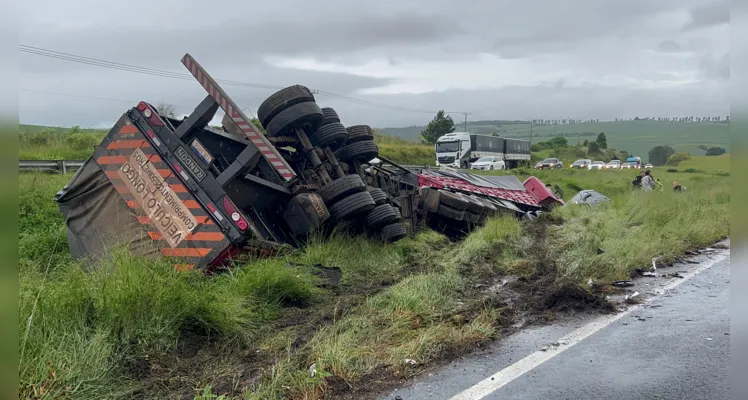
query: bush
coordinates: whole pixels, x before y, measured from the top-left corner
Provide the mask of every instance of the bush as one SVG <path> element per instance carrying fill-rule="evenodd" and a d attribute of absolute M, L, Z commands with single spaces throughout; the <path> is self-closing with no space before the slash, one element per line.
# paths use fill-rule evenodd
<path fill-rule="evenodd" d="M 667 161 L 667 165 L 673 166 L 677 166 L 680 162 L 686 161 L 690 159 L 690 154 L 687 152 L 678 152 L 668 157 Z"/>
<path fill-rule="evenodd" d="M 100 138 L 97 137 L 91 134 L 79 133 L 73 133 L 66 138 L 66 143 L 72 148 L 78 150 L 93 150 L 100 142 Z"/>
<path fill-rule="evenodd" d="M 43 128 L 40 132 L 34 133 L 22 133 L 22 141 L 31 146 L 47 146 L 54 142 L 57 137 L 57 134 L 55 130 L 50 128 Z"/>

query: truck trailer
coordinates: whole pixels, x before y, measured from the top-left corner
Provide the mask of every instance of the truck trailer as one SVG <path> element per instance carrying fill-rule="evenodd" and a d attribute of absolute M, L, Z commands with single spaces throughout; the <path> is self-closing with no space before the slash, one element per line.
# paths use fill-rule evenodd
<path fill-rule="evenodd" d="M 482 157 L 497 157 L 505 162 L 507 168 L 516 168 L 521 160 L 530 160 L 530 147 L 528 141 L 516 139 L 507 139 L 495 136 L 476 134 L 465 132 L 452 132 L 439 137 L 435 145 L 436 159 L 436 164 L 452 167 L 465 169 L 469 168 L 470 164 Z"/>
<path fill-rule="evenodd" d="M 515 176 L 484 177 L 458 172 L 409 170 L 379 155 L 372 129 L 366 125 L 344 126 L 335 110 L 318 106 L 311 90 L 301 85 L 286 87 L 268 97 L 259 107 L 256 115 L 266 132 L 258 129 L 235 102 L 189 53 L 181 61 L 208 94 L 189 116 L 178 120 L 162 115 L 146 100 L 125 111 L 72 180 L 54 197 L 67 223 L 69 248 L 74 257 L 97 260 L 115 246 L 124 245 L 136 255 L 166 257 L 177 269 L 213 271 L 243 252 L 268 256 L 282 249 L 304 247 L 311 235 L 326 234 L 338 229 L 388 242 L 398 241 L 426 225 L 437 229 L 468 232 L 492 214 L 503 212 L 527 219 L 564 202 L 534 176 L 520 183 Z M 503 152 L 495 137 L 486 142 L 482 137 L 470 142 L 476 149 Z M 221 130 L 207 126 L 220 108 L 225 112 Z"/>

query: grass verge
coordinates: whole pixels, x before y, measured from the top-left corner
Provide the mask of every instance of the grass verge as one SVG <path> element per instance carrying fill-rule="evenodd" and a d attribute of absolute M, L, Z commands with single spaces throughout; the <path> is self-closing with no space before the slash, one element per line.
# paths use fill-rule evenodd
<path fill-rule="evenodd" d="M 19 336 L 22 344 L 19 371 L 22 398 L 43 399 L 162 398 L 227 398 L 262 399 L 365 398 L 388 384 L 421 372 L 423 367 L 454 357 L 500 336 L 518 312 L 540 312 L 554 308 L 564 301 L 583 303 L 598 295 L 585 285 L 589 277 L 602 284 L 628 276 L 649 265 L 652 256 L 671 261 L 685 250 L 706 245 L 729 234 L 730 190 L 727 177 L 696 173 L 672 173 L 688 187 L 687 192 L 630 193 L 630 171 L 540 171 L 540 179 L 563 186 L 569 199 L 577 187 L 598 189 L 614 201 L 603 207 L 570 206 L 553 212 L 545 220 L 527 224 L 507 217 L 493 219 L 457 244 L 430 230 L 386 247 L 366 239 L 334 236 L 281 258 L 243 263 L 229 273 L 206 278 L 198 273 L 177 273 L 164 263 L 134 258 L 118 251 L 98 268 L 86 273 L 67 253 L 64 223 L 51 198 L 71 176 L 24 174 L 20 177 L 21 206 Z M 340 288 L 319 289 L 316 277 L 304 266 L 312 264 L 340 267 L 344 275 Z"/>

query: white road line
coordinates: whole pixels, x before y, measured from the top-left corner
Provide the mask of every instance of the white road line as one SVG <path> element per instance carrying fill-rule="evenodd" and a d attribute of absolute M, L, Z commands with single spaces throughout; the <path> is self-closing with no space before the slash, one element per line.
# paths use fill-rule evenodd
<path fill-rule="evenodd" d="M 522 359 L 454 396 L 449 400 L 478 400 L 492 393 L 559 354 L 612 323 L 638 309 L 655 297 L 649 298 L 642 303 L 632 306 L 617 314 L 603 316 L 595 319 L 558 340 L 558 347 L 552 346 L 545 351 L 538 351 Z M 709 260 L 697 268 L 682 275 L 681 279 L 675 279 L 670 283 L 663 287 L 654 291 L 656 296 L 673 289 L 694 276 L 709 268 L 728 257 L 729 253 Z"/>

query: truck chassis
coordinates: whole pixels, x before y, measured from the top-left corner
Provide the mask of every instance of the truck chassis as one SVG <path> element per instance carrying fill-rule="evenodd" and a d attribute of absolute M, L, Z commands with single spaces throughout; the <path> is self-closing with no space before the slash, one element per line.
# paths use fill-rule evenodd
<path fill-rule="evenodd" d="M 189 116 L 181 120 L 161 116 L 153 106 L 144 101 L 124 113 L 69 184 L 54 197 L 67 220 L 69 244 L 74 256 L 98 258 L 110 246 L 124 242 L 139 255 L 158 255 L 170 258 L 176 268 L 214 270 L 236 255 L 248 251 L 271 254 L 284 247 L 301 248 L 312 234 L 343 228 L 388 242 L 401 240 L 427 224 L 440 230 L 467 230 L 500 211 L 528 216 L 563 202 L 534 177 L 524 182 L 521 188 L 508 189 L 479 176 L 449 171 L 411 171 L 379 155 L 372 128 L 365 125 L 344 127 L 334 109 L 320 108 L 309 88 L 298 85 L 285 88 L 268 97 L 258 108 L 258 118 L 267 131 L 263 134 L 193 57 L 187 53 L 181 61 L 208 94 Z M 207 126 L 220 107 L 224 112 L 222 131 Z"/>

